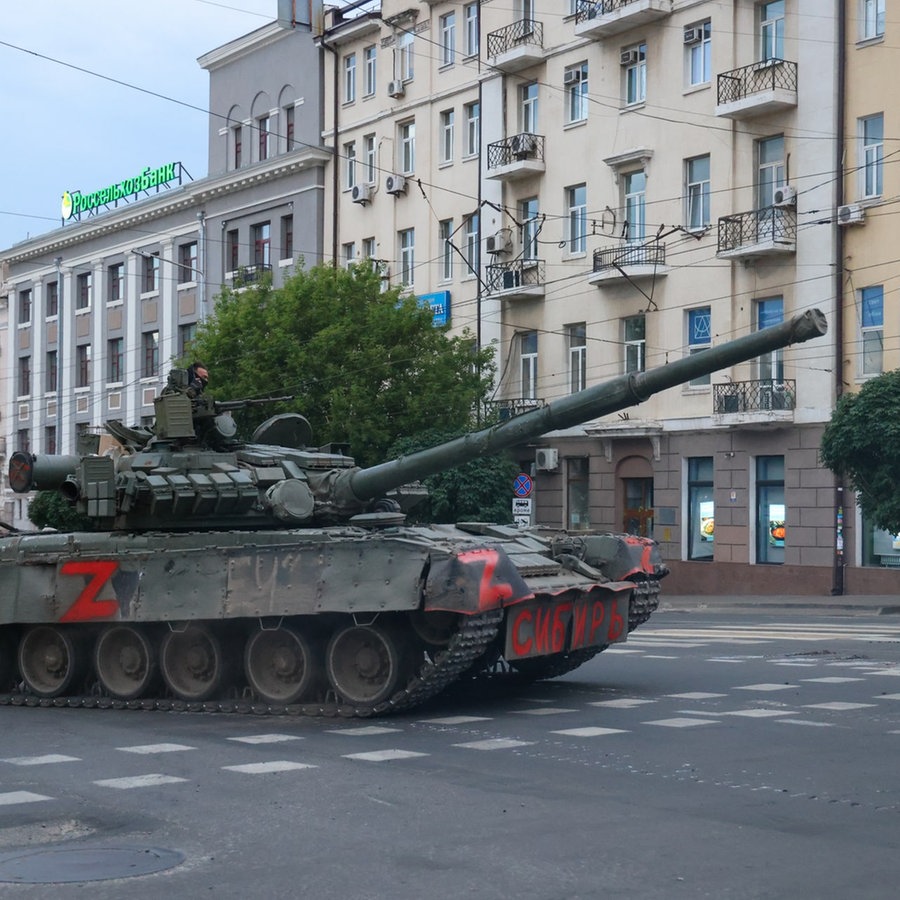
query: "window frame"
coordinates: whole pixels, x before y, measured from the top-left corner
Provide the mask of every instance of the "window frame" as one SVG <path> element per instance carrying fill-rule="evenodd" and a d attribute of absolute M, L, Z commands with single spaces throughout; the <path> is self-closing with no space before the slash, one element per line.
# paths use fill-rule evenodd
<path fill-rule="evenodd" d="M 363 50 L 364 78 L 364 97 L 370 97 L 375 94 L 377 87 L 377 49 L 375 44 L 367 46 Z"/>
<path fill-rule="evenodd" d="M 587 187 L 585 182 L 565 187 L 566 217 L 566 227 L 565 242 L 567 246 L 567 254 L 570 256 L 586 254 L 587 240 Z"/>
<path fill-rule="evenodd" d="M 586 336 L 586 322 L 565 325 L 568 354 L 569 394 L 576 393 L 586 388 L 586 351 L 587 347 Z"/>
<path fill-rule="evenodd" d="M 523 400 L 537 400 L 538 368 L 538 332 L 534 330 L 520 332 L 520 364 L 519 368 L 520 384 L 520 395 Z"/>
<path fill-rule="evenodd" d="M 412 288 L 414 284 L 415 270 L 415 228 L 407 228 L 398 231 L 398 245 L 399 249 L 398 258 L 400 266 L 399 281 L 402 286 Z"/>
<path fill-rule="evenodd" d="M 480 148 L 480 105 L 479 101 L 473 101 L 464 105 L 464 113 L 466 129 L 465 144 L 465 158 L 472 158 L 478 155 Z"/>
<path fill-rule="evenodd" d="M 641 42 L 623 49 L 627 51 L 635 51 L 639 54 L 637 61 L 624 66 L 623 78 L 624 104 L 628 108 L 646 103 L 647 91 L 647 47 L 646 42 Z"/>
<path fill-rule="evenodd" d="M 439 164 L 444 165 L 452 163 L 454 158 L 455 128 L 455 110 L 451 108 L 440 112 L 440 119 Z"/>
<path fill-rule="evenodd" d="M 711 306 L 704 306 L 685 310 L 686 345 L 688 349 L 688 357 L 708 349 L 712 346 L 711 325 Z M 691 379 L 686 387 L 692 388 L 707 387 L 711 386 L 711 372 Z"/>
<path fill-rule="evenodd" d="M 878 113 L 868 116 L 862 117 L 858 120 L 859 136 L 860 195 L 862 199 L 875 199 L 883 196 L 884 160 L 884 113 Z M 875 123 L 879 124 L 880 138 L 877 134 L 871 138 L 868 135 L 869 127 Z"/>
<path fill-rule="evenodd" d="M 439 21 L 440 50 L 441 54 L 440 61 L 440 68 L 444 68 L 452 66 L 455 62 L 456 50 L 456 15 L 454 10 L 440 16 Z"/>
<path fill-rule="evenodd" d="M 566 111 L 565 126 L 587 122 L 587 100 L 589 80 L 589 73 L 588 62 L 584 60 L 576 64 L 566 67 L 564 72 L 565 105 Z"/>
<path fill-rule="evenodd" d="M 463 5 L 464 35 L 464 55 L 466 58 L 477 56 L 479 52 L 480 34 L 480 29 L 479 2 L 473 2 Z"/>
<path fill-rule="evenodd" d="M 701 29 L 703 35 L 700 41 L 685 46 L 685 61 L 688 87 L 693 88 L 711 84 L 712 76 L 711 42 L 712 38 L 711 19 L 692 24 L 689 28 Z"/>
<path fill-rule="evenodd" d="M 624 373 L 643 372 L 646 368 L 646 317 L 643 313 L 635 316 L 623 317 L 622 322 L 623 345 L 624 357 Z M 635 327 L 640 323 L 640 328 Z"/>
<path fill-rule="evenodd" d="M 439 248 L 440 266 L 440 282 L 447 282 L 452 281 L 454 274 L 454 250 L 451 241 L 453 234 L 453 218 L 439 221 L 439 238 L 440 244 Z"/>
<path fill-rule="evenodd" d="M 711 158 L 709 154 L 685 159 L 685 224 L 688 231 L 695 232 L 704 231 L 711 226 L 711 214 L 710 210 L 711 196 L 711 184 L 710 180 Z M 695 171 L 696 167 L 705 161 L 705 173 Z M 699 216 L 695 215 L 699 203 Z"/>
<path fill-rule="evenodd" d="M 861 288 L 858 293 L 860 346 L 858 361 L 858 373 L 860 378 L 874 377 L 884 373 L 884 285 L 874 285 Z M 877 359 L 877 364 L 871 367 L 867 364 L 870 358 Z M 875 348 L 870 348 L 870 344 L 876 344 Z"/>
<path fill-rule="evenodd" d="M 415 171 L 415 119 L 411 119 L 398 123 L 398 173 L 404 175 L 412 175 Z"/>
<path fill-rule="evenodd" d="M 356 100 L 356 53 L 352 52 L 345 55 L 343 59 L 343 105 L 353 104 Z"/>

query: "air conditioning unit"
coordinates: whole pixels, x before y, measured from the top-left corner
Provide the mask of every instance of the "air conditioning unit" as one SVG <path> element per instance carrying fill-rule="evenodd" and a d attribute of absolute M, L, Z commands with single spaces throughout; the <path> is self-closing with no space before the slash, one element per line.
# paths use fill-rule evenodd
<path fill-rule="evenodd" d="M 385 191 L 396 196 L 405 192 L 407 182 L 405 176 L 394 174 L 386 176 L 385 183 Z"/>
<path fill-rule="evenodd" d="M 796 202 L 796 198 L 797 192 L 795 188 L 789 185 L 785 185 L 775 189 L 773 197 L 774 197 L 774 206 L 781 207 L 794 206 Z"/>
<path fill-rule="evenodd" d="M 637 63 L 639 59 L 639 52 L 635 49 L 631 49 L 620 52 L 620 66 L 627 66 Z"/>
<path fill-rule="evenodd" d="M 580 80 L 581 74 L 580 68 L 575 68 L 564 71 L 564 84 L 567 85 L 572 84 Z"/>
<path fill-rule="evenodd" d="M 510 148 L 513 155 L 520 159 L 524 159 L 534 154 L 536 147 L 536 140 L 534 135 L 530 134 L 520 134 L 512 137 L 510 141 Z"/>
<path fill-rule="evenodd" d="M 535 454 L 535 468 L 539 471 L 556 471 L 559 466 L 558 450 L 555 448 L 538 448 Z"/>
<path fill-rule="evenodd" d="M 486 251 L 490 254 L 494 254 L 508 252 L 512 249 L 512 240 L 509 232 L 501 230 L 495 234 L 491 235 L 486 238 Z"/>
<path fill-rule="evenodd" d="M 403 81 L 398 79 L 389 81 L 388 88 L 388 93 L 391 98 L 398 98 L 404 96 L 405 92 L 405 87 Z"/>
<path fill-rule="evenodd" d="M 372 186 L 368 184 L 356 184 L 351 191 L 351 196 L 352 202 L 356 203 L 365 204 L 371 202 L 372 192 Z"/>
<path fill-rule="evenodd" d="M 850 204 L 837 207 L 837 221 L 839 225 L 863 224 L 865 220 L 865 209 L 858 204 Z"/>
<path fill-rule="evenodd" d="M 703 28 L 699 27 L 695 27 L 691 28 L 684 28 L 683 39 L 684 44 L 693 44 L 701 42 L 703 39 Z"/>

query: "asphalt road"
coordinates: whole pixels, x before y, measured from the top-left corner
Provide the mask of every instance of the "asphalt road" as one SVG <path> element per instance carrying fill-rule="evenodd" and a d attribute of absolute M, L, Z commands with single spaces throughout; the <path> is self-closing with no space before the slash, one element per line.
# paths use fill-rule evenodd
<path fill-rule="evenodd" d="M 863 615 L 845 617 L 662 612 L 622 643 L 564 678 L 516 690 L 488 689 L 475 696 L 450 696 L 404 717 L 359 721 L 78 709 L 0 708 L 0 893 L 6 898 L 308 897 L 313 898 L 522 898 L 528 900 L 583 898 L 894 898 L 900 869 L 900 617 Z M 122 878 L 156 864 L 162 871 Z"/>

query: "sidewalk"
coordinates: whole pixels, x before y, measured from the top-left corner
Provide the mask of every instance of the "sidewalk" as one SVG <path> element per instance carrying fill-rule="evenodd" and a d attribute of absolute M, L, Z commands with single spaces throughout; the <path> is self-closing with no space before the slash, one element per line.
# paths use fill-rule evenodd
<path fill-rule="evenodd" d="M 741 595 L 713 596 L 667 595 L 663 584 L 660 599 L 659 612 L 726 612 L 747 613 L 764 611 L 791 614 L 841 615 L 900 615 L 900 595 L 790 596 Z"/>

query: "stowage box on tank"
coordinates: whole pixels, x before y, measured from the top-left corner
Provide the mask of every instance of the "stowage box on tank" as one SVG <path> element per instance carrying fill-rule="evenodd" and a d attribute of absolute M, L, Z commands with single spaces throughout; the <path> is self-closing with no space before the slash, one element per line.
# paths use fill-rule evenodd
<path fill-rule="evenodd" d="M 15 491 L 58 490 L 93 524 L 93 531 L 66 533 L 14 533 L 0 540 L 0 702 L 231 709 L 245 705 L 312 714 L 368 715 L 411 708 L 465 675 L 499 667 L 525 678 L 547 678 L 571 670 L 613 643 L 621 641 L 658 606 L 659 579 L 666 573 L 654 541 L 636 536 L 554 532 L 483 524 L 406 526 L 404 510 L 422 497 L 419 478 L 636 404 L 654 393 L 827 331 L 824 316 L 815 309 L 784 323 L 646 372 L 621 376 L 502 423 L 424 451 L 361 470 L 338 448 L 310 449 L 312 434 L 304 417 L 290 413 L 268 419 L 247 442 L 238 439 L 228 409 L 239 406 L 173 389 L 158 397 L 153 430 L 106 424 L 120 450 L 53 457 L 17 452 L 10 457 L 9 482 Z"/>

